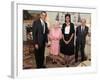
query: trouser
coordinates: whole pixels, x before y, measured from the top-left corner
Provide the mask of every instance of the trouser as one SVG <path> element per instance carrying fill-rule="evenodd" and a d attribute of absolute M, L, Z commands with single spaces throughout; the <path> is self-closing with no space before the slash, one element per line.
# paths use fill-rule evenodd
<path fill-rule="evenodd" d="M 78 58 L 78 53 L 80 49 L 81 55 L 81 61 L 83 61 L 85 56 L 84 50 L 85 46 L 84 44 L 76 44 L 76 48 L 75 55 L 75 59 L 77 62 Z"/>
<path fill-rule="evenodd" d="M 43 68 L 44 64 L 44 57 L 45 45 L 43 46 L 39 47 L 41 48 L 35 49 L 35 59 L 37 68 Z"/>

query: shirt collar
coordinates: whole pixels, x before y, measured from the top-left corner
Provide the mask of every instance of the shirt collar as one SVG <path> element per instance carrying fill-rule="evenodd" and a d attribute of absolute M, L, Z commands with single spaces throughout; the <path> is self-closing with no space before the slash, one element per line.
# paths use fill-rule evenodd
<path fill-rule="evenodd" d="M 41 23 L 44 23 L 44 21 L 40 18 Z"/>
<path fill-rule="evenodd" d="M 82 26 L 80 27 L 84 29 L 85 27 L 86 26 Z"/>

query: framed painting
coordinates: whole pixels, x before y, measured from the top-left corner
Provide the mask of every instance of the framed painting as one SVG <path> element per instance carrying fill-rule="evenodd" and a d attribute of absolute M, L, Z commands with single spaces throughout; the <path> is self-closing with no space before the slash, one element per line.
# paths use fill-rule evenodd
<path fill-rule="evenodd" d="M 74 6 L 70 6 L 48 5 L 34 4 L 28 3 L 24 3 L 12 2 L 12 57 L 11 55 L 12 61 L 12 65 L 11 63 L 12 68 L 11 73 L 12 77 L 16 78 L 17 77 L 35 77 L 33 78 L 40 77 L 44 77 L 49 75 L 49 77 L 56 76 L 60 75 L 61 76 L 69 74 L 90 73 L 96 72 L 96 71 L 97 63 L 96 65 L 97 60 L 96 55 L 98 54 L 94 54 L 92 53 L 96 53 L 94 45 L 95 45 L 94 41 L 95 37 L 96 17 L 96 8 L 92 7 L 83 7 L 85 6 L 80 7 Z M 82 41 L 85 43 L 80 43 L 80 44 L 77 49 L 77 40 L 78 38 L 77 34 L 80 35 L 79 40 L 80 41 L 84 40 Z M 84 26 L 83 24 L 85 24 L 84 34 L 82 39 L 81 31 L 81 27 Z M 68 44 L 67 41 L 67 37 L 68 39 L 72 38 L 67 36 L 73 34 L 73 40 L 70 40 Z M 66 28 L 63 32 L 63 29 L 64 25 L 71 28 Z M 41 26 L 43 21 L 45 21 L 45 27 Z M 64 38 L 65 38 L 65 42 L 63 46 L 59 43 L 64 42 Z M 67 26 L 67 23 L 68 19 L 66 18 L 69 18 L 69 25 Z M 41 34 L 43 30 L 45 34 Z M 80 26 L 80 33 L 78 30 Z M 47 44 L 44 43 L 46 43 L 45 39 L 47 40 Z M 55 30 L 53 33 L 53 29 Z M 76 58 L 77 56 L 77 60 L 76 62 Z M 44 46 L 42 45 L 43 42 Z M 61 36 L 59 37 L 56 36 Z M 69 53 L 74 53 L 72 54 Z"/>

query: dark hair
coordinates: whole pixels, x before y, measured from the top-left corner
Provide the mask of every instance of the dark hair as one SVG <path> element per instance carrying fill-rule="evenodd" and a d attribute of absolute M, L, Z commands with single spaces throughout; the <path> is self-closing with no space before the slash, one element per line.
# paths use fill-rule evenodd
<path fill-rule="evenodd" d="M 46 14 L 46 11 L 41 11 L 41 14 L 44 13 Z"/>
<path fill-rule="evenodd" d="M 71 15 L 69 14 L 65 14 L 65 23 L 66 21 L 66 20 L 67 15 L 70 19 L 69 21 L 71 22 Z"/>

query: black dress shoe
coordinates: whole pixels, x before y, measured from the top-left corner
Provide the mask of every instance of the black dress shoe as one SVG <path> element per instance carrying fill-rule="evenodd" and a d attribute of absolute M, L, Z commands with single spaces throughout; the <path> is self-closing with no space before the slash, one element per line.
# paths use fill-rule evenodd
<path fill-rule="evenodd" d="M 39 66 L 40 67 L 35 67 L 38 69 L 42 68 Z"/>
<path fill-rule="evenodd" d="M 57 62 L 53 61 L 52 64 L 57 64 Z"/>
<path fill-rule="evenodd" d="M 65 63 L 61 62 L 61 65 L 65 65 Z"/>
<path fill-rule="evenodd" d="M 66 65 L 66 67 L 69 67 L 69 65 Z"/>
<path fill-rule="evenodd" d="M 46 66 L 42 66 L 42 68 L 48 68 Z"/>
<path fill-rule="evenodd" d="M 85 59 L 81 59 L 81 62 L 85 61 Z"/>

